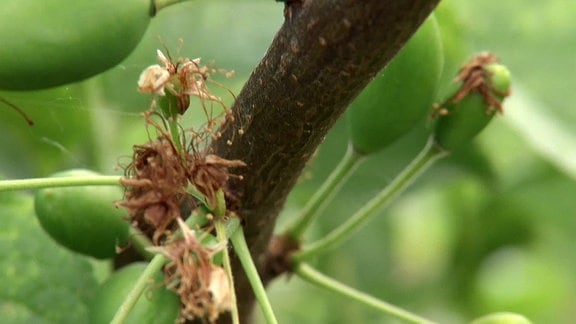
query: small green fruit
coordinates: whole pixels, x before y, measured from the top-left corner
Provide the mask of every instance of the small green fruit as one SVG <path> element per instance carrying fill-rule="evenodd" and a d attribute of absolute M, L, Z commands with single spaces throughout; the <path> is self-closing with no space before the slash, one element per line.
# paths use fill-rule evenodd
<path fill-rule="evenodd" d="M 122 199 L 122 190 L 115 186 L 80 186 L 76 187 L 65 187 L 51 188 L 38 190 L 35 196 L 35 212 L 42 227 L 52 238 L 62 245 L 76 252 L 102 259 L 115 257 L 117 245 L 124 245 L 127 241 L 129 233 L 129 224 L 124 218 L 126 212 L 115 207 L 113 202 Z M 55 174 L 54 177 L 74 177 L 93 176 L 98 174 L 87 170 L 76 169 Z"/>
<path fill-rule="evenodd" d="M 486 127 L 496 113 L 502 110 L 502 101 L 510 93 L 510 73 L 506 67 L 493 62 L 493 57 L 486 53 L 482 53 L 475 58 L 462 69 L 461 74 L 466 74 L 458 88 L 450 98 L 443 104 L 436 108 L 435 116 L 438 120 L 435 126 L 433 135 L 437 145 L 447 151 L 452 151 L 470 141 Z"/>
<path fill-rule="evenodd" d="M 146 263 L 134 263 L 121 269 L 110 277 L 97 291 L 93 301 L 89 307 L 89 316 L 91 324 L 108 324 L 112 319 L 139 277 L 146 267 Z M 171 324 L 175 323 L 179 315 L 180 307 L 180 301 L 178 296 L 165 288 L 162 284 L 162 274 L 158 273 L 154 282 L 147 287 L 130 312 L 124 323 L 127 324 Z"/>
<path fill-rule="evenodd" d="M 495 313 L 484 316 L 474 320 L 469 324 L 532 324 L 532 322 L 525 317 L 521 315 L 513 313 L 507 312 L 502 312 L 498 313 Z"/>
<path fill-rule="evenodd" d="M 361 154 L 370 154 L 381 150 L 412 129 L 416 124 L 427 116 L 436 96 L 443 65 L 443 58 L 442 43 L 438 25 L 433 14 L 425 22 L 405 46 L 375 80 L 371 82 L 351 105 L 348 112 L 352 144 L 357 152 Z"/>
<path fill-rule="evenodd" d="M 56 0 L 2 0 L 0 4 L 0 90 L 34 90 L 57 86 L 82 80 L 105 71 L 119 63 L 132 52 L 143 36 L 153 15 L 153 4 L 151 0 L 94 0 L 90 1 Z"/>

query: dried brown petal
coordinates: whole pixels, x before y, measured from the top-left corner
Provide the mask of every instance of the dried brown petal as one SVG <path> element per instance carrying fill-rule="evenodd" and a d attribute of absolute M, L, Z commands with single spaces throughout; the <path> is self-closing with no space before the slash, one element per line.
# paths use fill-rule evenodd
<path fill-rule="evenodd" d="M 225 244 L 220 244 L 214 247 L 206 247 L 202 245 L 195 232 L 189 228 L 182 220 L 177 220 L 183 233 L 183 237 L 161 248 L 154 249 L 169 257 L 170 261 L 165 267 L 164 271 L 167 279 L 167 287 L 179 294 L 183 306 L 180 315 L 185 319 L 192 320 L 196 318 L 205 319 L 214 323 L 220 313 L 229 310 L 231 306 L 230 295 L 230 283 L 227 275 L 223 268 L 214 264 L 212 260 L 215 254 L 225 248 Z"/>
<path fill-rule="evenodd" d="M 170 80 L 170 74 L 164 69 L 158 65 L 152 65 L 145 69 L 140 75 L 138 82 L 138 91 L 145 93 L 150 93 L 163 96 L 165 95 L 165 91 L 164 91 L 166 83 Z"/>

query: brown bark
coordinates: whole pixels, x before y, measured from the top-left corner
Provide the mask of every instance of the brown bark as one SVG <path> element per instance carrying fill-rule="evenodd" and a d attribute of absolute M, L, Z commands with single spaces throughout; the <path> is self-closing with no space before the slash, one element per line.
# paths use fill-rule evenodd
<path fill-rule="evenodd" d="M 234 122 L 229 122 L 222 128 L 223 136 L 212 144 L 215 153 L 224 158 L 242 160 L 249 166 L 237 171 L 244 176 L 243 180 L 232 179 L 228 190 L 238 198 L 237 204 L 229 206 L 243 218 L 245 232 L 252 255 L 260 270 L 264 270 L 267 247 L 272 235 L 276 219 L 285 201 L 306 163 L 332 126 L 349 104 L 375 75 L 387 64 L 439 2 L 435 0 L 305 0 L 291 1 L 286 11 L 286 19 L 265 56 L 249 78 L 233 106 Z M 234 259 L 235 278 L 242 323 L 247 323 L 254 303 L 254 296 L 238 261 Z M 265 284 L 273 278 L 273 273 L 260 272 Z"/>

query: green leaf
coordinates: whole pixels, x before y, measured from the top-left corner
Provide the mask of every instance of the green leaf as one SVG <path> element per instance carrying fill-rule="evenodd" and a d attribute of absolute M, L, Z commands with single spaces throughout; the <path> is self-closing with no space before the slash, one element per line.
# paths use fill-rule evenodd
<path fill-rule="evenodd" d="M 87 319 L 87 306 L 97 285 L 88 259 L 70 252 L 59 246 L 42 231 L 34 216 L 32 196 L 12 193 L 1 193 L 0 198 L 0 219 L 2 223 L 0 230 L 0 317 L 4 323 L 85 323 Z"/>
<path fill-rule="evenodd" d="M 0 139 L 0 148 L 3 152 L 0 156 L 0 163 L 3 174 L 12 177 L 47 175 L 59 169 L 75 167 L 91 167 L 97 158 L 95 148 L 92 125 L 90 121 L 91 112 L 78 96 L 82 94 L 77 87 L 67 87 L 35 92 L 0 92 L 0 96 L 20 108 L 35 122 L 35 126 L 28 126 L 22 117 L 14 111 L 0 103 L 0 126 L 3 135 Z"/>
<path fill-rule="evenodd" d="M 560 116 L 550 111 L 549 107 L 545 106 L 534 99 L 521 89 L 516 89 L 514 95 L 507 104 L 509 108 L 506 112 L 505 119 L 525 141 L 528 145 L 542 157 L 554 165 L 560 170 L 574 179 L 576 179 L 576 132 L 571 124 Z"/>

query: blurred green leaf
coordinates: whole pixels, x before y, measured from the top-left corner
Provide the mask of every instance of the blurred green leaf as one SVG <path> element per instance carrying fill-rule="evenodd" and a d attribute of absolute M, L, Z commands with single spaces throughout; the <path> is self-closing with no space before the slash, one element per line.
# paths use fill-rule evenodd
<path fill-rule="evenodd" d="M 545 255 L 541 255 L 536 252 L 527 250 L 509 248 L 500 250 L 491 255 L 483 264 L 476 285 L 476 291 L 475 300 L 480 314 L 505 310 L 520 313 L 537 323 L 569 323 L 572 317 L 570 308 L 562 305 L 566 300 L 570 300 L 570 280 L 568 271 L 559 264 Z"/>
<path fill-rule="evenodd" d="M 568 122 L 560 116 L 550 110 L 544 105 L 531 98 L 529 94 L 517 87 L 514 94 L 509 102 L 507 102 L 507 108 L 505 116 L 505 121 L 511 125 L 532 149 L 563 172 L 576 180 L 576 131 L 572 123 Z"/>
<path fill-rule="evenodd" d="M 92 148 L 94 144 L 90 111 L 79 98 L 80 93 L 78 88 L 72 87 L 62 87 L 57 89 L 34 92 L 1 92 L 0 95 L 25 111 L 36 124 L 29 127 L 19 114 L 0 104 L 0 128 L 3 134 L 0 138 L 0 149 L 4 152 L 0 156 L 1 173 L 11 177 L 29 177 L 49 174 L 60 168 L 85 166 L 90 168 L 95 157 Z"/>
<path fill-rule="evenodd" d="M 0 317 L 4 323 L 85 323 L 87 319 L 87 307 L 97 283 L 92 274 L 92 267 L 86 258 L 69 252 L 52 241 L 40 228 L 33 213 L 33 199 L 29 195 L 10 193 L 0 193 L 0 218 L 3 224 L 0 230 Z"/>

